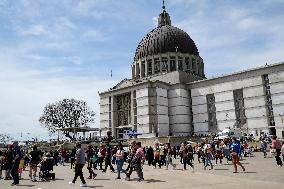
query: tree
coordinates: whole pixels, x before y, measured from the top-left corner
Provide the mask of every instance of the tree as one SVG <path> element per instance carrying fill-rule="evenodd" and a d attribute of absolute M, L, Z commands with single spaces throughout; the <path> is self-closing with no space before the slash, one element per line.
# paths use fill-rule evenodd
<path fill-rule="evenodd" d="M 50 104 L 47 104 L 39 120 L 42 126 L 46 127 L 49 131 L 51 135 L 52 134 L 56 132 L 58 128 L 62 128 L 83 127 L 89 127 L 90 124 L 94 123 L 95 112 L 91 111 L 86 102 L 81 100 L 69 99 L 62 99 L 64 100 L 60 101 Z M 69 133 L 69 131 L 64 131 L 65 136 L 71 139 L 72 140 L 74 140 L 74 136 L 73 138 Z"/>
<path fill-rule="evenodd" d="M 0 133 L 0 142 L 5 144 L 6 143 L 14 139 L 8 134 L 4 133 Z"/>

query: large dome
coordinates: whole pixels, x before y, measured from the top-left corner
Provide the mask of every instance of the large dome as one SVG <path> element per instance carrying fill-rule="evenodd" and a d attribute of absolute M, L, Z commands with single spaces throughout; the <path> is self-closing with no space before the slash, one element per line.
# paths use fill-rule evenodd
<path fill-rule="evenodd" d="M 169 25 L 162 25 L 154 29 L 145 36 L 139 44 L 136 50 L 135 57 L 135 61 L 142 58 L 147 56 L 161 53 L 174 52 L 187 53 L 195 55 L 199 55 L 198 49 L 197 48 L 194 42 L 187 33 L 180 29 L 176 27 Z"/>
<path fill-rule="evenodd" d="M 161 53 L 173 52 L 186 53 L 198 56 L 199 54 L 198 50 L 194 42 L 187 33 L 180 29 L 171 25 L 171 20 L 169 14 L 165 11 L 165 7 L 163 4 L 163 9 L 162 13 L 160 13 L 158 21 L 158 27 L 154 29 L 145 36 L 139 44 L 136 50 L 134 60 L 136 61 L 144 57 Z"/>

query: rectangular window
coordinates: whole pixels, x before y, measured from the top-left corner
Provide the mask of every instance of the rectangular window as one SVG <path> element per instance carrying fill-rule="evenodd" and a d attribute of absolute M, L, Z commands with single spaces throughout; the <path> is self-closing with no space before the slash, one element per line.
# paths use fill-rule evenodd
<path fill-rule="evenodd" d="M 136 67 L 137 67 L 137 74 L 136 74 L 139 79 L 140 75 L 140 65 L 138 63 Z"/>
<path fill-rule="evenodd" d="M 178 68 L 179 70 L 183 70 L 183 65 L 182 64 L 183 62 L 181 58 L 179 56 L 178 63 Z"/>
<path fill-rule="evenodd" d="M 195 75 L 196 73 L 196 64 L 195 59 L 192 59 L 192 71 Z"/>
<path fill-rule="evenodd" d="M 208 130 L 211 131 L 216 132 L 217 130 L 217 126 L 216 111 L 215 102 L 215 98 L 214 94 L 207 94 L 206 96 L 207 104 L 208 120 Z"/>
<path fill-rule="evenodd" d="M 148 60 L 147 65 L 148 63 L 148 75 L 152 75 L 152 60 Z"/>
<path fill-rule="evenodd" d="M 167 71 L 168 69 L 168 64 L 167 66 L 168 62 L 168 59 L 166 58 L 162 58 L 162 71 Z"/>
<path fill-rule="evenodd" d="M 175 57 L 171 57 L 170 62 L 170 71 L 176 71 L 176 62 Z"/>
<path fill-rule="evenodd" d="M 188 56 L 186 59 L 185 57 L 185 69 L 186 71 L 190 69 L 189 60 Z"/>
<path fill-rule="evenodd" d="M 235 110 L 236 120 L 236 128 L 241 128 L 246 123 L 246 119 L 244 103 L 243 93 L 243 89 L 237 89 L 233 91 L 234 101 Z"/>
<path fill-rule="evenodd" d="M 143 61 L 141 65 L 142 65 L 142 71 L 141 69 L 142 73 L 141 77 L 145 77 L 145 61 Z"/>
<path fill-rule="evenodd" d="M 160 71 L 160 60 L 159 59 L 155 59 L 154 62 L 154 73 L 159 73 Z"/>
<path fill-rule="evenodd" d="M 263 75 L 262 74 L 263 87 L 265 96 L 266 112 L 267 120 L 269 128 L 269 131 L 271 135 L 276 135 L 275 125 L 273 109 L 272 97 L 271 96 L 270 85 L 269 78 L 267 74 Z"/>

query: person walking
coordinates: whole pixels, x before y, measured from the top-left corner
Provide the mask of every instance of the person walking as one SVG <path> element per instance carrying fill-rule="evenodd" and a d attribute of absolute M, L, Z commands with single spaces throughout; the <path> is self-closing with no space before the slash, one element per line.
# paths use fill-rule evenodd
<path fill-rule="evenodd" d="M 267 156 L 267 141 L 266 143 L 265 138 L 262 138 L 261 143 L 261 150 L 263 153 L 265 159 Z"/>
<path fill-rule="evenodd" d="M 183 143 L 184 145 L 185 146 L 181 149 L 183 149 L 182 153 L 183 155 L 183 159 L 182 161 L 184 166 L 184 170 L 186 170 L 186 166 L 187 164 L 191 166 L 193 173 L 194 171 L 194 167 L 190 160 L 189 159 L 189 144 L 188 146 L 186 142 Z"/>
<path fill-rule="evenodd" d="M 101 172 L 104 172 L 105 173 L 108 167 L 109 166 L 112 172 L 115 172 L 115 170 L 112 165 L 112 149 L 110 145 L 109 146 L 109 142 L 107 145 L 105 157 L 105 169 Z"/>
<path fill-rule="evenodd" d="M 76 181 L 79 175 L 82 183 L 80 186 L 82 187 L 86 187 L 87 185 L 86 183 L 83 175 L 83 171 L 82 170 L 85 164 L 85 153 L 83 149 L 82 150 L 81 145 L 82 144 L 78 143 L 76 145 L 77 150 L 76 152 L 75 169 L 75 175 L 73 181 L 69 182 L 70 185 L 74 186 Z"/>
<path fill-rule="evenodd" d="M 120 174 L 120 172 L 122 172 L 126 174 L 126 171 L 123 169 L 122 169 L 124 161 L 124 152 L 121 142 L 118 146 L 115 156 L 116 157 L 117 173 L 118 175 L 116 179 L 121 179 Z"/>
<path fill-rule="evenodd" d="M 15 141 L 13 144 L 13 148 L 12 152 L 13 158 L 13 162 L 12 166 L 11 173 L 13 180 L 13 184 L 12 182 L 11 186 L 16 185 L 20 184 L 19 183 L 19 172 L 18 172 L 20 161 L 22 158 L 20 147 L 18 145 L 18 141 Z"/>
<path fill-rule="evenodd" d="M 240 144 L 236 139 L 234 136 L 232 139 L 232 144 L 230 145 L 231 153 L 232 161 L 234 168 L 234 172 L 232 173 L 237 173 L 237 165 L 239 165 L 243 170 L 244 171 L 245 171 L 245 167 L 240 163 L 240 159 L 238 154 L 240 153 L 241 149 Z"/>
<path fill-rule="evenodd" d="M 154 156 L 153 148 L 151 146 L 147 149 L 146 154 L 146 158 L 148 162 L 148 164 L 149 166 L 153 164 Z"/>
<path fill-rule="evenodd" d="M 8 145 L 8 149 L 4 154 L 4 164 L 5 176 L 4 180 L 8 180 L 12 179 L 11 175 L 11 171 L 13 163 L 13 155 L 12 151 L 13 147 L 12 145 Z"/>
<path fill-rule="evenodd" d="M 142 164 L 144 163 L 145 158 L 143 150 L 141 147 L 141 142 L 136 142 L 135 150 L 135 154 L 132 160 L 132 162 L 139 178 L 138 179 L 139 182 L 143 180 L 144 180 L 142 168 Z M 127 175 L 127 180 L 130 180 L 130 176 L 133 170 L 134 169 L 130 169 L 130 171 Z"/>
<path fill-rule="evenodd" d="M 33 146 L 33 150 L 30 153 L 30 165 L 29 176 L 31 181 L 37 181 L 36 178 L 37 169 L 37 165 L 40 163 L 41 159 L 41 153 L 38 149 L 37 151 L 37 146 Z"/>
<path fill-rule="evenodd" d="M 282 166 L 283 164 L 281 158 L 280 159 L 281 149 L 282 145 L 280 141 L 278 140 L 276 135 L 275 135 L 271 138 L 273 139 L 272 142 L 272 149 L 275 149 L 276 153 L 275 156 L 276 162 L 278 166 Z"/>
<path fill-rule="evenodd" d="M 75 145 L 71 152 L 70 157 L 71 161 L 70 165 L 70 169 L 72 169 L 75 165 L 75 161 L 76 151 L 76 147 Z"/>
<path fill-rule="evenodd" d="M 161 167 L 160 154 L 160 150 L 159 145 L 160 144 L 156 143 L 154 149 L 153 147 L 154 154 L 154 158 L 153 165 L 156 169 L 156 167 L 157 162 L 160 169 Z"/>
<path fill-rule="evenodd" d="M 99 170 L 104 170 L 102 166 L 103 163 L 105 158 L 106 153 L 106 149 L 102 143 L 101 142 L 100 147 L 98 151 L 99 165 L 100 166 Z"/>
<path fill-rule="evenodd" d="M 93 179 L 98 175 L 93 171 L 92 167 L 93 169 L 93 162 L 92 160 L 94 155 L 94 151 L 92 145 L 89 145 L 88 148 L 87 152 L 86 150 L 87 158 L 87 168 L 89 172 L 89 176 L 88 179 Z"/>
<path fill-rule="evenodd" d="M 169 163 L 173 168 L 174 169 L 176 169 L 176 165 L 172 163 L 172 157 L 171 157 L 173 153 L 170 143 L 167 143 L 165 150 L 166 154 L 166 170 L 168 170 Z"/>

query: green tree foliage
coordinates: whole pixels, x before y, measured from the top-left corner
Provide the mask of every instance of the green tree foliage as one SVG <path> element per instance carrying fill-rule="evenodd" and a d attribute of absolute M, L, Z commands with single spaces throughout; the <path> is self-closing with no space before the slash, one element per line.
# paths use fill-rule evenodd
<path fill-rule="evenodd" d="M 0 143 L 6 143 L 12 140 L 14 139 L 8 134 L 4 133 L 0 133 Z"/>
<path fill-rule="evenodd" d="M 46 127 L 49 131 L 51 135 L 52 134 L 56 132 L 58 128 L 84 127 L 89 127 L 94 121 L 95 116 L 95 112 L 90 110 L 90 109 L 85 101 L 72 99 L 63 99 L 62 101 L 54 102 L 56 103 L 47 104 L 39 120 L 42 126 Z M 64 133 L 66 137 L 73 139 L 73 137 L 68 133 L 70 132 L 65 131 Z"/>

